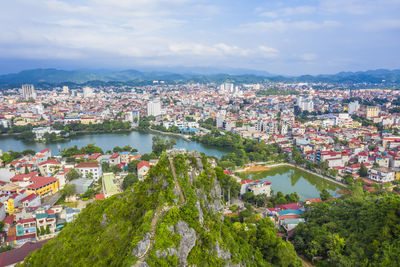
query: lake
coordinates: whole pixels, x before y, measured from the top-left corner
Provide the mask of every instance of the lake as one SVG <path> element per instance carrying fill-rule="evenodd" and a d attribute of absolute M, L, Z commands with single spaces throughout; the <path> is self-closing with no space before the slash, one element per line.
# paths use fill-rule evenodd
<path fill-rule="evenodd" d="M 169 135 L 165 135 L 153 133 L 135 131 L 124 133 L 104 133 L 80 135 L 75 136 L 60 142 L 47 144 L 41 143 L 27 143 L 10 136 L 0 136 L 0 149 L 4 152 L 11 150 L 20 152 L 26 149 L 31 149 L 38 151 L 48 147 L 51 149 L 53 155 L 60 155 L 60 152 L 65 148 L 75 146 L 82 147 L 93 143 L 102 148 L 104 151 L 111 150 L 116 146 L 121 146 L 129 145 L 142 153 L 151 153 L 152 149 L 152 140 L 153 136 L 160 136 L 169 139 L 175 139 L 176 143 L 175 148 L 179 149 L 183 148 L 189 151 L 193 151 L 196 150 L 204 153 L 210 156 L 215 156 L 220 157 L 228 151 L 226 150 L 214 147 L 207 146 L 197 142 L 187 141 L 181 138 Z"/>
<path fill-rule="evenodd" d="M 276 193 L 280 191 L 285 194 L 297 192 L 303 201 L 307 198 L 318 198 L 321 191 L 324 189 L 328 190 L 332 196 L 336 196 L 341 195 L 335 192 L 343 188 L 338 185 L 299 169 L 288 166 L 279 166 L 266 171 L 241 173 L 240 172 L 239 176 L 246 179 L 259 180 L 264 179 L 271 182 L 271 189 Z"/>

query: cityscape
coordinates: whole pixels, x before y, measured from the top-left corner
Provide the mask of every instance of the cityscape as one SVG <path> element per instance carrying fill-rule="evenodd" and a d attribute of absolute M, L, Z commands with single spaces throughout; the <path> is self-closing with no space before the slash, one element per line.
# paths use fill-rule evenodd
<path fill-rule="evenodd" d="M 283 266 L 397 266 L 400 259 L 400 91 L 398 1 L 336 1 L 332 0 L 240 3 L 199 1 L 119 1 L 97 0 L 83 1 L 43 0 L 33 3 L 18 1 L 6 3 L 0 13 L 2 36 L 0 40 L 0 266 Z"/>

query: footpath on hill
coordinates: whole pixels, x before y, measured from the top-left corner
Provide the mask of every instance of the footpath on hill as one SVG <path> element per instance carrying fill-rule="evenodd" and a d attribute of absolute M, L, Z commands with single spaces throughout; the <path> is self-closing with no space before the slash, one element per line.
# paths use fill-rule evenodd
<path fill-rule="evenodd" d="M 160 218 L 174 206 L 168 206 L 166 203 L 161 210 L 157 210 L 152 220 L 150 230 L 150 241 L 148 246 L 146 250 L 143 254 L 139 256 L 137 262 L 132 266 L 136 267 L 140 267 L 143 264 L 149 253 L 152 249 L 154 245 L 155 236 L 156 228 L 158 222 Z M 174 165 L 173 161 L 173 157 L 169 157 L 169 159 L 170 165 L 174 180 L 175 186 L 177 189 L 179 193 L 180 199 L 180 203 L 177 208 L 179 208 L 186 204 L 186 200 L 184 196 L 183 192 L 181 188 L 176 174 Z"/>

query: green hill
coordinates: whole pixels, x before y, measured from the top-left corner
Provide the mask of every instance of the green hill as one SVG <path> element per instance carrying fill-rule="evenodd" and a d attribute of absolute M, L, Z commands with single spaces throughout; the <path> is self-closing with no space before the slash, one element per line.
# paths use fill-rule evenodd
<path fill-rule="evenodd" d="M 42 248 L 26 258 L 24 265 L 29 266 L 299 266 L 300 264 L 292 245 L 280 238 L 269 219 L 261 219 L 256 216 L 250 216 L 241 222 L 233 222 L 227 217 L 222 216 L 225 188 L 228 184 L 233 187 L 236 183 L 219 168 L 212 167 L 212 160 L 196 152 L 185 154 L 178 154 L 173 157 L 163 153 L 157 165 L 151 169 L 146 180 L 135 184 L 124 192 L 105 200 L 97 201 L 85 208 L 74 222 L 68 225 L 52 240 L 45 244 Z"/>

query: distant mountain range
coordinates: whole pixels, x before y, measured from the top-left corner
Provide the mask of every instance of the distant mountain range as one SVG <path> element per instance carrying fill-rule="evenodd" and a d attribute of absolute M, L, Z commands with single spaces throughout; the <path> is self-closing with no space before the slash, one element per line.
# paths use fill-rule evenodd
<path fill-rule="evenodd" d="M 13 74 L 0 75 L 0 85 L 7 86 L 13 85 L 17 86 L 24 83 L 43 84 L 63 84 L 67 83 L 82 84 L 90 82 L 110 83 L 111 82 L 151 82 L 154 80 L 162 80 L 172 82 L 215 82 L 219 83 L 227 81 L 236 82 L 246 82 L 250 83 L 268 81 L 299 82 L 319 82 L 342 83 L 393 83 L 400 84 L 400 69 L 394 70 L 379 69 L 360 72 L 342 72 L 330 75 L 306 75 L 294 77 L 272 75 L 267 72 L 263 72 L 248 74 L 240 74 L 240 70 L 237 69 L 229 74 L 222 73 L 220 74 L 213 73 L 217 69 L 213 69 L 209 74 L 188 73 L 180 73 L 156 71 L 143 72 L 136 70 L 110 71 L 105 70 L 99 71 L 86 71 L 78 70 L 70 71 L 54 69 L 34 69 L 30 70 L 26 70 Z M 203 73 L 206 69 L 201 69 Z M 231 74 L 236 72 L 238 74 Z"/>

